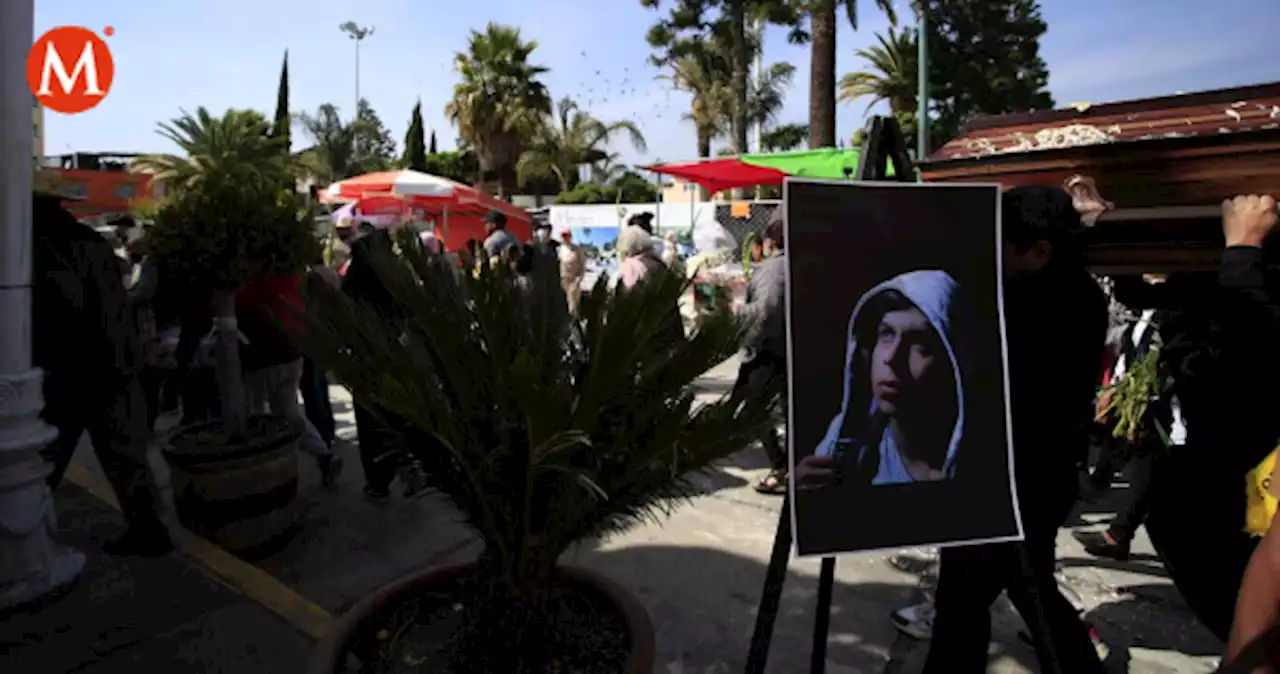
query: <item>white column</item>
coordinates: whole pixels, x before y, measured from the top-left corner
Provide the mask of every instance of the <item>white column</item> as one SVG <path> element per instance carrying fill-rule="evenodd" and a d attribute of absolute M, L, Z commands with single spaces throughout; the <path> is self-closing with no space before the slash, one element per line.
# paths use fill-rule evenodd
<path fill-rule="evenodd" d="M 84 566 L 84 555 L 54 543 L 54 504 L 45 481 L 49 468 L 39 453 L 57 434 L 39 416 L 43 403 L 40 372 L 31 366 L 31 338 L 32 142 L 33 107 L 25 73 L 26 55 L 33 42 L 33 0 L 0 0 L 0 193 L 0 609 L 31 601 L 74 579 Z"/>

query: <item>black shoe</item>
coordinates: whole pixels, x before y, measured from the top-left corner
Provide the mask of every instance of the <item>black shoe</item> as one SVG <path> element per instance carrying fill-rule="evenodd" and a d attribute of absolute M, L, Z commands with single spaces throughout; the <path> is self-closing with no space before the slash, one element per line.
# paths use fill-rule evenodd
<path fill-rule="evenodd" d="M 173 543 L 167 533 L 163 531 L 144 531 L 140 529 L 130 528 L 119 538 L 103 545 L 103 550 L 112 556 L 158 557 L 166 555 L 174 549 Z"/>
<path fill-rule="evenodd" d="M 342 458 L 331 453 L 317 456 L 317 462 L 321 473 L 322 483 L 323 486 L 332 486 L 341 473 L 344 464 Z"/>
<path fill-rule="evenodd" d="M 1073 537 L 1082 544 L 1086 552 L 1096 557 L 1107 558 L 1119 561 L 1127 561 L 1130 554 L 1130 545 L 1128 541 L 1123 542 L 1117 541 L 1108 531 L 1098 532 L 1084 532 L 1072 531 Z"/>
<path fill-rule="evenodd" d="M 363 492 L 367 498 L 377 501 L 384 501 L 390 497 L 390 489 L 387 487 L 377 487 L 370 485 L 365 485 Z"/>

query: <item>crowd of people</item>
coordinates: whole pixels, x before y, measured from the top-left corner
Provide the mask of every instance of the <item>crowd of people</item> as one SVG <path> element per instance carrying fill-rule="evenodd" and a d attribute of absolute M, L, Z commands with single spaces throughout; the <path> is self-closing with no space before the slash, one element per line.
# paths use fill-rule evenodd
<path fill-rule="evenodd" d="M 1199 620 L 1227 644 L 1230 660 L 1280 621 L 1280 534 L 1245 527 L 1245 478 L 1276 449 L 1280 425 L 1264 389 L 1279 371 L 1280 310 L 1272 233 L 1278 216 L 1271 197 L 1240 196 L 1223 204 L 1224 247 L 1219 271 L 1101 280 L 1089 274 L 1070 236 L 1080 221 L 1067 192 L 1053 188 L 1015 188 L 1003 194 L 1004 306 L 1015 474 L 1026 540 L 946 549 L 941 553 L 939 582 L 931 600 L 896 621 L 932 641 L 925 672 L 984 672 L 992 603 L 1004 592 L 1023 617 L 1043 672 L 1103 672 L 1096 645 L 1077 605 L 1063 597 L 1055 557 L 1056 538 L 1081 497 L 1095 498 L 1127 463 L 1133 476 L 1126 507 L 1104 532 L 1077 534 L 1088 552 L 1124 560 L 1137 527 L 1144 526 L 1175 584 Z M 143 229 L 127 218 L 115 222 L 119 247 L 74 219 L 52 196 L 35 197 L 34 341 L 36 365 L 45 371 L 45 418 L 59 433 L 45 454 L 53 466 L 48 483 L 58 486 L 82 433 L 87 431 L 130 525 L 123 538 L 107 546 L 113 554 L 161 555 L 171 548 L 145 454 L 159 416 L 180 406 L 183 425 L 217 417 L 219 401 L 207 354 L 213 316 L 208 303 L 168 297 L 148 254 Z M 344 465 L 332 449 L 335 433 L 325 374 L 305 357 L 284 317 L 308 283 L 333 287 L 393 318 L 398 309 L 372 268 L 372 256 L 393 242 L 385 230 L 360 226 L 344 236 L 350 255 L 339 273 L 319 260 L 303 275 L 257 279 L 236 292 L 243 379 L 251 411 L 289 417 L 302 431 L 301 449 L 314 458 L 325 485 L 334 483 Z M 786 374 L 785 239 L 780 210 L 765 229 L 742 309 L 750 324 L 734 395 L 743 396 Z M 538 255 L 556 261 L 571 312 L 580 309 L 585 258 L 568 233 L 553 242 L 549 225 L 538 226 L 532 240 L 522 243 L 506 229 L 506 217 L 496 211 L 486 218 L 486 239 L 465 245 L 456 261 L 465 274 L 480 254 L 509 265 L 515 278 L 526 276 Z M 366 496 L 385 500 L 397 478 L 406 497 L 422 492 L 425 476 L 403 444 L 404 434 L 365 401 L 354 400 Z M 664 259 L 648 213 L 634 215 L 619 236 L 619 284 L 624 292 L 656 274 L 680 272 L 678 258 Z M 1114 385 L 1155 352 L 1171 382 L 1149 406 L 1137 433 L 1112 433 Z M 764 493 L 786 493 L 788 462 L 783 443 L 772 432 L 762 439 L 772 467 L 756 488 Z M 1090 442 L 1103 450 L 1090 470 Z M 438 242 L 424 241 L 425 251 L 443 253 Z"/>
<path fill-rule="evenodd" d="M 1125 560 L 1136 529 L 1144 524 L 1163 564 L 1200 622 L 1228 645 L 1226 661 L 1233 661 L 1266 634 L 1274 651 L 1280 607 L 1280 534 L 1269 531 L 1269 511 L 1261 530 L 1246 527 L 1246 479 L 1278 446 L 1280 423 L 1265 392 L 1280 367 L 1275 338 L 1280 331 L 1280 286 L 1272 234 L 1278 217 L 1273 198 L 1243 195 L 1222 204 L 1224 247 L 1219 271 L 1111 279 L 1092 277 L 1071 239 L 1081 220 L 1067 192 L 1054 188 L 1013 188 L 1002 196 L 1004 300 L 1015 477 L 1025 529 L 1025 541 L 943 549 L 936 592 L 923 603 L 896 612 L 895 623 L 906 633 L 931 640 L 925 672 L 985 672 L 990 626 L 989 606 L 1004 592 L 1023 618 L 1043 672 L 1103 672 L 1097 635 L 1081 620 L 1082 606 L 1064 595 L 1055 562 L 1056 538 L 1081 497 L 1093 499 L 1109 488 L 1118 470 L 1130 463 L 1132 477 L 1126 505 L 1105 531 L 1075 533 L 1090 554 Z M 750 391 L 758 380 L 785 375 L 784 277 L 771 271 L 785 253 L 776 217 L 764 234 L 762 255 L 751 277 L 745 311 L 756 319 L 734 391 Z M 1157 386 L 1141 417 L 1124 432 L 1114 432 L 1120 416 L 1112 401 L 1117 384 L 1152 352 L 1169 383 Z M 768 493 L 785 493 L 788 459 L 773 435 L 761 439 L 773 467 L 756 489 Z M 1090 445 L 1099 445 L 1100 455 L 1090 471 Z M 1280 485 L 1280 474 L 1264 483 Z"/>

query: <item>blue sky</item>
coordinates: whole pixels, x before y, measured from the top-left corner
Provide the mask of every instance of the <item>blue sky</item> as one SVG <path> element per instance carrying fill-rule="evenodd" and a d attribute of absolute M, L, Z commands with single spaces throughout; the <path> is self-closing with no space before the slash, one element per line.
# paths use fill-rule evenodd
<path fill-rule="evenodd" d="M 154 152 L 174 149 L 155 133 L 156 123 L 202 105 L 219 112 L 231 106 L 273 112 L 281 55 L 289 49 L 292 109 L 313 111 L 327 101 L 350 115 L 355 95 L 353 43 L 336 28 L 347 19 L 377 29 L 361 46 L 361 95 L 369 100 L 400 142 L 414 101 L 421 98 L 427 125 L 436 131 L 441 149 L 452 148 L 456 134 L 442 114 L 454 83 L 452 55 L 464 47 L 468 32 L 493 20 L 520 27 L 523 35 L 540 43 L 533 60 L 552 69 L 544 80 L 556 99 L 568 94 L 604 121 L 633 119 L 648 139 L 648 153 L 637 153 L 621 139 L 616 148 L 627 162 L 688 159 L 696 155 L 692 128 L 680 119 L 689 99 L 671 88 L 646 61 L 651 51 L 643 37 L 657 13 L 640 7 L 638 0 L 488 0 L 481 2 L 429 2 L 425 0 L 205 0 L 199 3 L 149 0 L 36 0 L 36 35 L 57 25 L 83 25 L 99 32 L 109 24 L 116 32 L 107 40 L 115 56 L 116 76 L 110 95 L 97 108 L 79 115 L 46 115 L 46 152 Z M 1050 87 L 1058 104 L 1111 101 L 1280 80 L 1280 64 L 1275 45 L 1280 18 L 1280 3 L 1275 0 L 1050 0 L 1042 3 L 1049 30 L 1042 40 L 1042 53 L 1051 71 Z M 766 39 L 765 60 L 793 62 L 798 71 L 779 122 L 804 122 L 807 115 L 808 48 L 788 45 L 782 29 L 772 29 Z M 841 74 L 862 66 L 854 51 L 871 43 L 887 23 L 866 0 L 861 28 L 855 33 L 843 20 L 838 38 L 838 70 Z M 862 125 L 867 103 L 840 104 L 837 131 L 846 139 Z M 900 13 L 908 17 L 906 0 L 900 0 Z"/>

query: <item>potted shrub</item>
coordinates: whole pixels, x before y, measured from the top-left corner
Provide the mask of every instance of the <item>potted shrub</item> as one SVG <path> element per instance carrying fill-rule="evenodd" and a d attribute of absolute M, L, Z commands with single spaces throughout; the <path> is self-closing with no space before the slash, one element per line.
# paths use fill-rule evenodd
<path fill-rule="evenodd" d="M 167 184 L 169 195 L 154 211 L 155 223 L 147 238 L 165 292 L 192 302 L 210 301 L 214 316 L 215 366 L 221 418 L 177 429 L 168 439 L 164 453 L 170 467 L 176 512 L 183 525 L 231 550 L 246 550 L 270 542 L 295 524 L 297 480 L 296 447 L 302 431 L 281 417 L 248 414 L 241 376 L 234 293 L 246 282 L 259 277 L 300 273 L 318 250 L 309 219 L 299 216 L 301 204 L 293 189 L 293 171 L 282 138 L 272 138 L 268 121 L 257 112 L 232 110 L 216 119 L 203 108 L 161 126 L 159 131 L 187 154 L 140 157 L 136 164 Z"/>
<path fill-rule="evenodd" d="M 629 292 L 610 291 L 601 277 L 575 317 L 569 315 L 554 261 L 538 258 L 519 293 L 505 265 L 461 276 L 443 259 L 402 244 L 399 252 L 376 256 L 375 271 L 399 310 L 394 320 L 335 291 L 320 290 L 307 303 L 309 354 L 348 387 L 356 400 L 394 420 L 433 482 L 485 544 L 479 559 L 463 566 L 423 570 L 368 597 L 339 619 L 315 650 L 308 670 L 314 674 L 345 671 L 354 659 L 370 672 L 651 672 L 654 634 L 645 611 L 629 593 L 598 575 L 559 564 L 563 552 L 578 541 L 612 533 L 665 513 L 696 491 L 688 476 L 749 445 L 762 431 L 775 395 L 750 396 L 742 406 L 724 399 L 704 405 L 695 404 L 695 379 L 738 351 L 744 325 L 727 311 L 708 318 L 691 337 L 671 328 L 687 281 L 672 274 L 658 275 Z"/>

